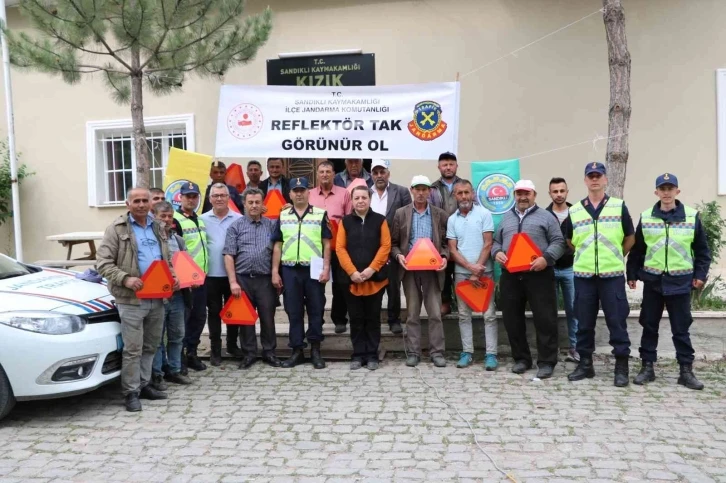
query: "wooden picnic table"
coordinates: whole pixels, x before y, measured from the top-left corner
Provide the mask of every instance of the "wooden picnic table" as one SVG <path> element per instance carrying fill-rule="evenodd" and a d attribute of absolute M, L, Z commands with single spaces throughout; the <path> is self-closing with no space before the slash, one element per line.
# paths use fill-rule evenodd
<path fill-rule="evenodd" d="M 75 232 L 48 236 L 45 238 L 49 241 L 54 241 L 58 242 L 63 246 L 68 248 L 67 253 L 67 260 L 72 260 L 72 250 L 75 245 L 80 245 L 87 244 L 89 247 L 89 253 L 84 257 L 73 259 L 74 260 L 96 260 L 96 250 L 95 241 L 103 239 L 104 232 L 98 232 Z"/>

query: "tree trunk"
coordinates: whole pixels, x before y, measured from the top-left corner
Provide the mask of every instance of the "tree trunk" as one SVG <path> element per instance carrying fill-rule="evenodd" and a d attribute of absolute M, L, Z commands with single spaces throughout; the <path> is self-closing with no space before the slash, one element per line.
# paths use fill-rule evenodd
<path fill-rule="evenodd" d="M 131 66 L 133 70 L 131 76 L 131 110 L 136 162 L 136 187 L 146 188 L 150 188 L 150 170 L 148 158 L 148 148 L 145 129 L 143 111 L 143 93 L 142 72 L 140 68 L 140 56 L 138 48 L 132 47 L 131 56 Z"/>
<path fill-rule="evenodd" d="M 610 88 L 609 125 L 607 151 L 606 158 L 608 177 L 608 193 L 616 197 L 622 198 L 625 184 L 627 163 L 629 155 L 629 127 L 631 111 L 630 82 L 631 60 L 627 45 L 625 26 L 625 14 L 620 0 L 603 0 L 603 14 L 607 38 L 609 61 Z"/>

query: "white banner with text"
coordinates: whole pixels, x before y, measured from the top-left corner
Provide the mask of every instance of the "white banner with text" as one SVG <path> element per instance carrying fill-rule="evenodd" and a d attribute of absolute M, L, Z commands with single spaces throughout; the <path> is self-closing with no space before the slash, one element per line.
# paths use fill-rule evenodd
<path fill-rule="evenodd" d="M 453 82 L 407 85 L 343 87 L 247 86 L 226 85 L 221 88 L 218 118 L 215 155 L 219 157 L 279 157 L 436 159 L 441 152 L 457 152 L 459 110 L 459 83 Z"/>

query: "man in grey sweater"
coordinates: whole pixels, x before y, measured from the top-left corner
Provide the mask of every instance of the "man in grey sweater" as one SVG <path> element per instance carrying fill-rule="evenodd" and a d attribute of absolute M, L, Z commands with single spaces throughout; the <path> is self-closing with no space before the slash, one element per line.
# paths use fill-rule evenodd
<path fill-rule="evenodd" d="M 556 218 L 535 204 L 536 193 L 534 184 L 528 180 L 520 180 L 515 185 L 514 190 L 516 201 L 515 207 L 504 214 L 494 237 L 492 255 L 503 267 L 500 283 L 501 307 L 514 361 L 512 372 L 521 374 L 532 367 L 532 358 L 526 335 L 525 308 L 527 301 L 533 313 L 537 344 L 538 368 L 537 378 L 550 378 L 557 362 L 558 342 L 557 317 L 557 303 L 553 265 L 565 252 L 566 245 Z M 532 260 L 527 270 L 511 272 L 506 269 L 507 255 L 513 236 L 518 233 L 526 233 L 543 255 Z"/>

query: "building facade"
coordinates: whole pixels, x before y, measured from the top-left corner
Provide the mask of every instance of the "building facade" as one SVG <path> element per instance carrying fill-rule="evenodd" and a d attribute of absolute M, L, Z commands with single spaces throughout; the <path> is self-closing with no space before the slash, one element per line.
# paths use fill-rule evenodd
<path fill-rule="evenodd" d="M 595 14 L 510 56 L 501 57 L 600 9 L 601 0 L 451 0 L 447 2 L 382 0 L 272 0 L 265 2 L 250 0 L 247 11 L 256 13 L 269 3 L 274 13 L 273 35 L 251 64 L 231 70 L 223 81 L 230 84 L 267 84 L 265 62 L 285 52 L 355 49 L 374 54 L 377 85 L 453 81 L 459 73 L 461 85 L 461 111 L 459 141 L 459 175 L 469 179 L 471 161 L 521 158 L 521 177 L 535 180 L 540 205 L 548 204 L 547 183 L 553 175 L 569 180 L 572 200 L 584 197 L 583 164 L 605 158 L 608 125 L 609 85 L 608 56 L 602 14 Z M 722 89 L 724 109 L 718 110 L 718 69 L 726 66 L 722 47 L 726 42 L 726 3 L 719 0 L 629 0 L 625 2 L 628 41 L 632 59 L 632 112 L 629 161 L 625 198 L 632 212 L 637 214 L 655 201 L 653 182 L 658 173 L 677 173 L 683 192 L 681 199 L 688 204 L 719 199 L 719 178 L 726 195 L 726 133 L 719 134 L 719 115 L 726 131 L 726 80 Z M 21 159 L 35 174 L 21 185 L 21 208 L 25 261 L 66 257 L 62 246 L 46 241 L 46 236 L 66 232 L 103 230 L 123 209 L 124 188 L 134 184 L 134 160 L 129 107 L 114 104 L 99 78 L 90 77 L 73 87 L 47 75 L 12 71 L 17 144 Z M 169 146 L 174 146 L 213 155 L 220 82 L 188 78 L 182 92 L 161 98 L 146 94 L 143 109 L 150 140 L 154 183 L 161 184 Z M 392 160 L 392 182 L 406 184 L 415 173 L 437 178 L 436 153 L 432 152 L 430 161 Z M 8 24 L 13 30 L 30 28 L 16 8 L 8 7 Z M 8 223 L 0 229 L 0 249 L 12 254 Z M 723 144 L 723 167 L 719 165 L 719 139 Z M 246 159 L 227 160 L 244 163 Z"/>

